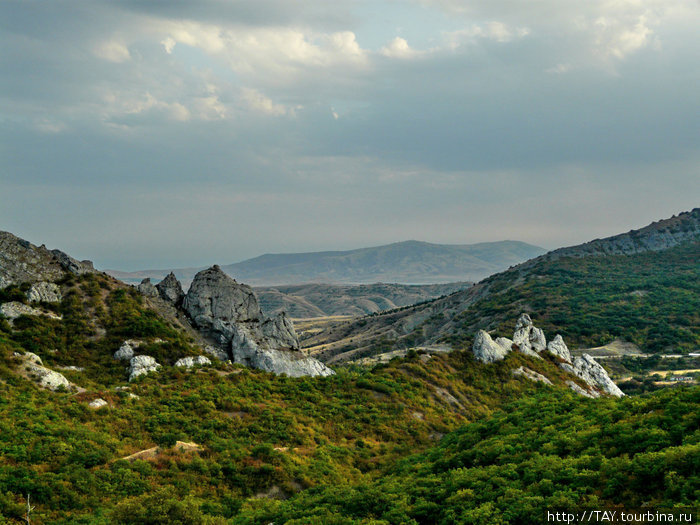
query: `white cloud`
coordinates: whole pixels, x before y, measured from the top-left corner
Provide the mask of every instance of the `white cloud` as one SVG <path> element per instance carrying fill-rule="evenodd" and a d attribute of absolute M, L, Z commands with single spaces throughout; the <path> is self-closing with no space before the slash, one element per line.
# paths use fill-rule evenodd
<path fill-rule="evenodd" d="M 94 48 L 94 54 L 101 59 L 116 63 L 122 63 L 128 61 L 131 57 L 129 50 L 124 44 L 116 41 L 103 41 Z"/>
<path fill-rule="evenodd" d="M 246 88 L 241 89 L 241 99 L 249 109 L 268 115 L 275 116 L 282 116 L 294 112 L 281 104 L 277 104 L 261 93 L 254 89 Z"/>
<path fill-rule="evenodd" d="M 594 40 L 597 50 L 602 56 L 622 59 L 646 46 L 650 41 L 653 32 L 648 25 L 649 21 L 647 15 L 640 15 L 630 20 L 601 16 L 594 22 Z"/>
<path fill-rule="evenodd" d="M 523 38 L 529 35 L 531 31 L 528 27 L 514 27 L 499 21 L 491 21 L 483 24 L 476 24 L 464 29 L 445 33 L 445 39 L 449 48 L 456 49 L 466 43 L 472 43 L 480 39 L 490 40 L 500 43 L 506 43 Z"/>
<path fill-rule="evenodd" d="M 424 54 L 423 52 L 411 48 L 406 40 L 400 37 L 396 37 L 380 50 L 380 54 L 390 58 L 409 59 Z"/>

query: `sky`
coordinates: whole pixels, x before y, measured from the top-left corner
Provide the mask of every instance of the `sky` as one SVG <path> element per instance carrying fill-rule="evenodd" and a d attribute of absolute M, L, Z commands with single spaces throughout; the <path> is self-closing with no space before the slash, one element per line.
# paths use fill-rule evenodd
<path fill-rule="evenodd" d="M 0 3 L 0 229 L 93 262 L 99 267 L 126 270 L 232 263 L 265 253 L 352 249 L 407 240 L 460 244 L 511 239 L 554 248 L 627 231 L 700 205 L 700 3 L 696 0 L 339 0 L 63 1 L 5 0 Z"/>

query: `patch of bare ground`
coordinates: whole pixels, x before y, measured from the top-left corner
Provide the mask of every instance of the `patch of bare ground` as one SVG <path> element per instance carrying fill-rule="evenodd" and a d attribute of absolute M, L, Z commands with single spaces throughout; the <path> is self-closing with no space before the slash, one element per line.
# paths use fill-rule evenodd
<path fill-rule="evenodd" d="M 202 448 L 201 445 L 191 442 L 176 441 L 176 443 L 173 447 L 166 449 L 157 446 L 142 450 L 121 458 L 121 459 L 129 461 L 142 460 L 146 461 L 159 459 L 157 458 L 162 455 L 167 453 L 168 455 L 185 456 L 201 452 Z"/>

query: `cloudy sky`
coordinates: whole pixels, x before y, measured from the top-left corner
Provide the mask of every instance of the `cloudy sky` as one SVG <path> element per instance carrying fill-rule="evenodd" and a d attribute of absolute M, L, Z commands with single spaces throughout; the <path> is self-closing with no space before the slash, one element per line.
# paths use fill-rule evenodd
<path fill-rule="evenodd" d="M 552 248 L 625 231 L 700 205 L 700 39 L 700 4 L 695 0 L 323 0 L 19 1 L 0 2 L 0 227 L 38 244 L 58 247 L 77 257 L 93 259 L 99 268 L 135 269 L 228 263 L 265 253 L 354 248 L 412 239 L 453 244 L 513 238 Z"/>

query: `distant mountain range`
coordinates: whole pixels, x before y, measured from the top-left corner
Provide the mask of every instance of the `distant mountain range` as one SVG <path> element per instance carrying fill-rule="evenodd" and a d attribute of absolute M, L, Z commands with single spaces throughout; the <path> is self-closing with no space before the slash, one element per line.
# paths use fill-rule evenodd
<path fill-rule="evenodd" d="M 517 241 L 506 241 L 461 245 L 446 245 L 415 241 L 406 241 L 382 246 L 344 251 L 315 252 L 286 254 L 269 254 L 220 267 L 230 276 L 249 285 L 260 286 L 313 283 L 351 284 L 388 283 L 427 284 L 461 281 L 475 281 L 546 252 L 543 248 Z M 136 284 L 145 278 L 161 281 L 171 270 L 186 288 L 200 268 L 181 268 L 130 272 L 115 270 L 105 270 L 108 274 L 130 284 Z"/>

